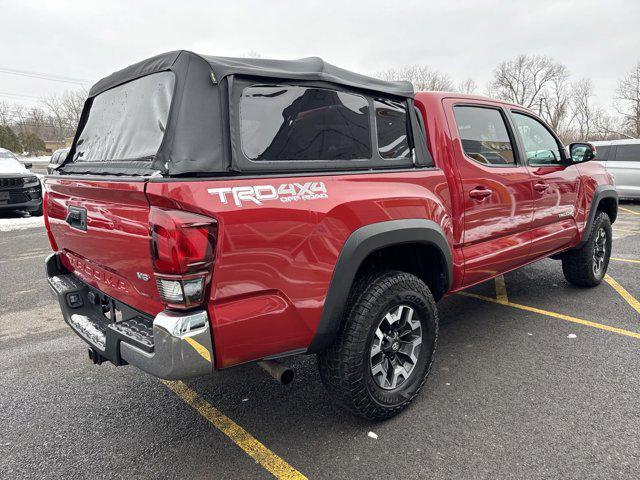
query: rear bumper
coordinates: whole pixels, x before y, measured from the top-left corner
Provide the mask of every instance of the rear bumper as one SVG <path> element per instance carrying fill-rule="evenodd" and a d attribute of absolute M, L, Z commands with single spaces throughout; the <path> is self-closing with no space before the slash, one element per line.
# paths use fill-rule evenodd
<path fill-rule="evenodd" d="M 182 379 L 213 373 L 213 348 L 210 325 L 207 312 L 203 310 L 184 312 L 163 311 L 153 318 L 143 313 L 135 311 L 89 286 L 72 273 L 66 272 L 59 262 L 58 254 L 51 254 L 46 261 L 46 272 L 52 293 L 58 300 L 65 321 L 79 337 L 89 344 L 94 353 L 91 358 L 108 360 L 115 365 L 131 364 L 150 374 L 163 379 Z M 123 314 L 114 322 L 105 315 L 104 310 L 111 305 L 115 307 Z"/>

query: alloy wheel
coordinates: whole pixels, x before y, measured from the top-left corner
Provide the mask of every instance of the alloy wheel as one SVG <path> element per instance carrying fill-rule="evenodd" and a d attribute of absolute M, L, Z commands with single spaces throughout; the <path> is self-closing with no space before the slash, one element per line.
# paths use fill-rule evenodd
<path fill-rule="evenodd" d="M 417 364 L 422 340 L 422 331 L 421 322 L 416 318 L 414 309 L 407 305 L 399 305 L 387 313 L 377 326 L 370 350 L 370 363 L 371 373 L 377 385 L 383 389 L 390 390 L 400 387 L 410 376 Z"/>
<path fill-rule="evenodd" d="M 593 272 L 596 277 L 600 276 L 604 267 L 606 255 L 607 239 L 607 235 L 605 230 L 602 226 L 597 231 L 594 243 L 593 256 Z"/>

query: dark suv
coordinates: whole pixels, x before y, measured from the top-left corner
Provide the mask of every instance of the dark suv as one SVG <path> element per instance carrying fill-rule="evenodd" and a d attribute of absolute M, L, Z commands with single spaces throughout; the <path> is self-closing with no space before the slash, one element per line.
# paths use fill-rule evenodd
<path fill-rule="evenodd" d="M 42 189 L 40 182 L 37 176 L 33 175 L 17 158 L 11 151 L 0 148 L 0 210 L 17 210 L 29 212 L 33 216 L 41 216 L 43 212 Z"/>

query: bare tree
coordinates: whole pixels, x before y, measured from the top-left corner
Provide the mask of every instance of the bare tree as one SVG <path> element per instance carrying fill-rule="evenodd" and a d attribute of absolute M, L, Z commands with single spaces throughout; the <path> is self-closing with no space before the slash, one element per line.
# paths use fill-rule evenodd
<path fill-rule="evenodd" d="M 640 138 L 640 62 L 638 62 L 633 69 L 626 74 L 618 83 L 615 100 L 615 105 L 618 112 L 623 118 L 624 126 L 630 135 L 636 138 Z"/>
<path fill-rule="evenodd" d="M 541 105 L 547 97 L 554 83 L 560 83 L 563 78 L 565 82 L 568 75 L 567 69 L 564 65 L 555 62 L 550 57 L 537 55 L 521 55 L 511 60 L 501 62 L 494 71 L 494 77 L 490 84 L 490 89 L 493 94 L 505 100 L 522 105 L 528 108 L 535 108 L 542 111 Z"/>
<path fill-rule="evenodd" d="M 61 142 L 67 137 L 72 135 L 79 122 L 83 107 L 87 94 L 86 90 L 80 90 L 76 91 L 66 91 L 62 95 L 54 94 L 46 96 L 40 101 L 45 114 L 47 122 L 54 128 L 55 139 Z"/>
<path fill-rule="evenodd" d="M 468 94 L 476 94 L 479 89 L 479 87 L 475 80 L 469 78 L 459 83 L 456 90 L 461 93 Z"/>
<path fill-rule="evenodd" d="M 450 77 L 446 74 L 436 71 L 425 65 L 410 65 L 397 69 L 390 69 L 380 72 L 376 76 L 384 80 L 406 80 L 411 82 L 417 91 L 454 91 L 455 87 Z"/>
<path fill-rule="evenodd" d="M 21 122 L 32 131 L 42 137 L 48 137 L 46 129 L 50 127 L 47 121 L 47 116 L 43 110 L 39 107 L 35 106 L 21 113 Z"/>
<path fill-rule="evenodd" d="M 571 99 L 570 94 L 570 87 L 568 81 L 568 74 L 564 66 L 558 71 L 557 75 L 553 76 L 543 90 L 543 96 L 540 97 L 538 110 L 540 114 L 554 130 L 561 130 L 566 126 L 565 122 L 569 109 Z"/>
<path fill-rule="evenodd" d="M 76 129 L 79 123 L 83 108 L 88 95 L 87 89 L 80 89 L 82 90 L 66 91 L 61 97 L 63 109 L 69 127 L 72 131 Z"/>
<path fill-rule="evenodd" d="M 11 124 L 13 119 L 12 110 L 12 105 L 5 101 L 0 101 L 0 126 L 7 126 Z"/>
<path fill-rule="evenodd" d="M 635 138 L 624 132 L 624 124 L 621 119 L 602 112 L 595 115 L 593 125 L 595 133 L 591 136 L 593 140 L 607 140 L 627 138 Z"/>
<path fill-rule="evenodd" d="M 582 79 L 572 84 L 571 99 L 571 118 L 570 123 L 573 128 L 575 140 L 589 140 L 595 132 L 595 124 L 597 117 L 602 116 L 603 112 L 594 105 L 592 101 L 593 93 L 593 82 L 589 79 Z"/>
<path fill-rule="evenodd" d="M 47 121 L 53 124 L 55 140 L 61 142 L 63 141 L 67 131 L 67 122 L 65 114 L 63 110 L 62 101 L 59 95 L 55 94 L 51 94 L 42 98 L 40 102 L 47 117 Z"/>

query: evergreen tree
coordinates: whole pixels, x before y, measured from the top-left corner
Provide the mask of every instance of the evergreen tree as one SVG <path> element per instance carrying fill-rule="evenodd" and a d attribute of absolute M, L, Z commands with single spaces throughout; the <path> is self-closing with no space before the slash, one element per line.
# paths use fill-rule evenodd
<path fill-rule="evenodd" d="M 7 125 L 8 126 L 0 126 L 0 148 L 4 148 L 9 150 L 15 153 L 21 153 L 21 145 L 20 141 L 18 137 L 11 128 Z"/>

